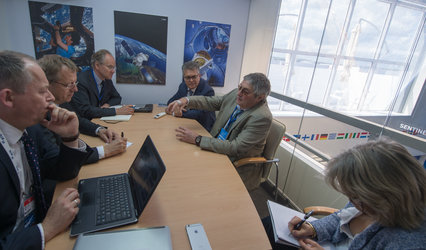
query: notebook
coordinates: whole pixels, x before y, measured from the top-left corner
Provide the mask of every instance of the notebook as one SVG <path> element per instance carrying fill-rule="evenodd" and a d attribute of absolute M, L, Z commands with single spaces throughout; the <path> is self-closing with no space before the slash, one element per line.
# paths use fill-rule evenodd
<path fill-rule="evenodd" d="M 151 113 L 153 110 L 153 104 L 137 104 L 135 105 L 134 106 L 134 111 L 136 112 Z"/>
<path fill-rule="evenodd" d="M 74 250 L 98 249 L 109 250 L 123 249 L 132 250 L 150 249 L 161 250 L 172 250 L 172 245 L 169 227 L 165 226 L 161 227 L 143 228 L 139 229 L 123 230 L 108 232 L 102 232 L 86 233 L 79 235 L 74 246 Z"/>
<path fill-rule="evenodd" d="M 79 180 L 78 188 L 81 202 L 79 205 L 79 211 L 71 226 L 70 236 L 75 236 L 81 233 L 92 232 L 137 222 L 142 212 L 160 181 L 166 170 L 165 166 L 149 135 L 148 135 L 131 166 L 128 173 Z M 109 204 L 114 204 L 114 207 L 108 208 L 103 207 Z"/>
<path fill-rule="evenodd" d="M 299 218 L 303 218 L 304 214 L 302 213 L 282 205 L 268 200 L 267 203 L 272 223 L 273 227 L 274 235 L 274 241 L 280 244 L 287 245 L 295 247 L 300 247 L 300 245 L 296 239 L 292 236 L 288 227 L 288 223 L 294 216 L 298 216 Z M 326 241 L 320 243 L 322 247 L 326 250 L 331 250 L 335 248 L 331 242 Z M 307 221 L 312 221 L 316 220 L 316 218 L 310 217 Z"/>

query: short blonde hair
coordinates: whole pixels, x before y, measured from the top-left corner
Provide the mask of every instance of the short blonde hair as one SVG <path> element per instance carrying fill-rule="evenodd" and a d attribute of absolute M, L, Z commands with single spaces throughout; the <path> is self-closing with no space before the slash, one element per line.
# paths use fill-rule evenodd
<path fill-rule="evenodd" d="M 56 81 L 60 78 L 59 74 L 64 66 L 70 70 L 74 72 L 77 72 L 78 68 L 77 67 L 72 60 L 69 59 L 55 54 L 48 54 L 50 55 L 45 55 L 37 61 L 45 73 L 49 83 Z"/>
<path fill-rule="evenodd" d="M 410 230 L 420 227 L 425 219 L 426 197 L 426 171 L 414 157 L 401 145 L 388 139 L 384 140 L 369 142 L 365 144 L 357 146 L 337 156 L 328 163 L 326 176 L 326 180 L 332 187 L 346 195 L 351 199 L 359 201 L 363 208 L 374 216 L 381 225 L 389 227 L 399 227 Z"/>

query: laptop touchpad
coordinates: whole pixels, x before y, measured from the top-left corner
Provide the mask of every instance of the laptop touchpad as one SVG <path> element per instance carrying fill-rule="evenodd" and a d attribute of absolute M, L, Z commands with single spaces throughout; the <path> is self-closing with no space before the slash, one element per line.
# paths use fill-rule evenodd
<path fill-rule="evenodd" d="M 86 206 L 93 205 L 95 202 L 95 192 L 84 192 L 83 194 L 82 192 L 81 199 L 82 202 L 81 203 L 82 206 Z"/>

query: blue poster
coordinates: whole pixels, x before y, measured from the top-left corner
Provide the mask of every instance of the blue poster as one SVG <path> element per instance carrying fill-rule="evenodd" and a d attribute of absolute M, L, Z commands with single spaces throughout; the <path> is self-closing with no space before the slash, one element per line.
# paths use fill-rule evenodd
<path fill-rule="evenodd" d="M 165 85 L 166 73 L 167 39 L 167 28 L 168 18 L 164 16 L 157 16 L 144 14 L 114 11 L 115 35 L 115 46 L 117 70 L 116 78 L 118 83 L 144 84 L 157 85 Z"/>
<path fill-rule="evenodd" d="M 184 53 L 184 62 L 191 61 L 189 60 L 196 61 L 200 66 L 201 77 L 208 82 L 210 86 L 214 86 L 223 87 L 226 69 L 227 58 L 230 38 L 231 25 L 191 20 L 186 20 L 185 46 Z"/>
<path fill-rule="evenodd" d="M 90 66 L 90 62 L 94 49 L 93 26 L 93 15 L 92 8 L 59 4 L 29 1 L 29 7 L 33 38 L 36 58 L 38 59 L 47 54 L 57 54 L 71 59 L 82 70 L 86 69 Z"/>

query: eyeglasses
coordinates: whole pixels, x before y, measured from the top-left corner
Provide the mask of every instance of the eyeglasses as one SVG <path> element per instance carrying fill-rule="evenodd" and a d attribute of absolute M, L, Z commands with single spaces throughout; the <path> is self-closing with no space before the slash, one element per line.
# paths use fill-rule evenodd
<path fill-rule="evenodd" d="M 116 69 L 116 67 L 112 65 L 101 64 L 103 65 L 109 69 L 110 71 L 111 69 L 111 71 Z"/>
<path fill-rule="evenodd" d="M 251 94 L 252 93 L 254 92 L 249 90 L 250 89 L 244 88 L 240 85 L 238 85 L 238 91 L 242 93 L 240 94 L 247 96 Z"/>
<path fill-rule="evenodd" d="M 190 76 L 184 76 L 184 79 L 187 80 L 194 80 L 200 75 L 194 75 Z"/>
<path fill-rule="evenodd" d="M 63 86 L 69 89 L 75 88 L 73 87 L 76 86 L 77 86 L 79 82 L 78 81 L 71 83 L 62 83 L 55 81 L 54 82 Z"/>

